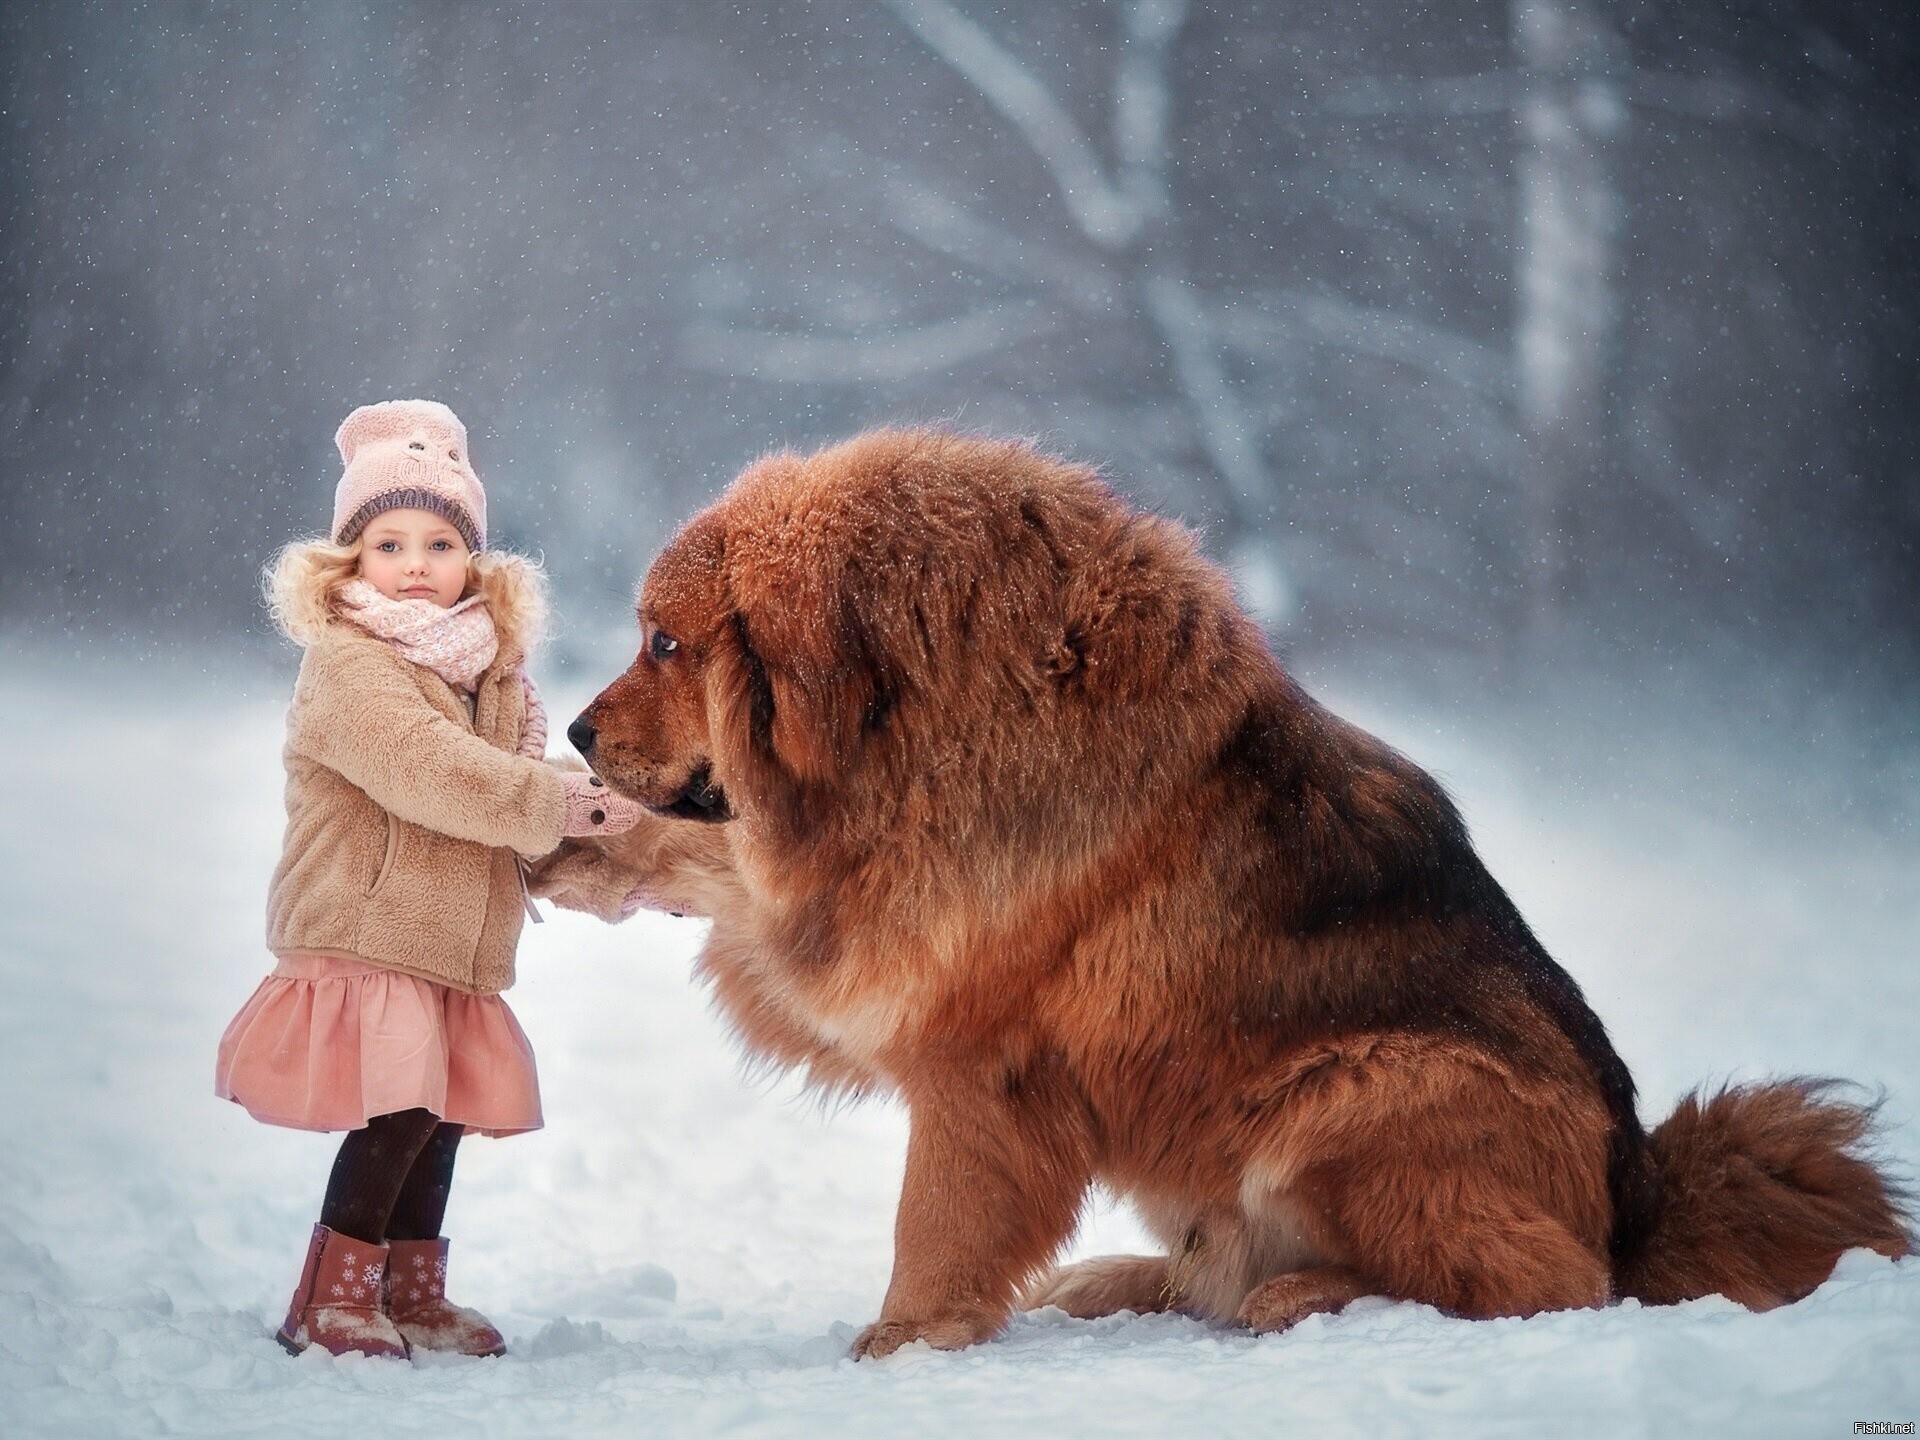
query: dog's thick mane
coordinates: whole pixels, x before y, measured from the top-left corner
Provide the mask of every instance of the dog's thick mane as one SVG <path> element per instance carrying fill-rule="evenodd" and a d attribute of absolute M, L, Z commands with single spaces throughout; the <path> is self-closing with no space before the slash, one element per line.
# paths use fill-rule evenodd
<path fill-rule="evenodd" d="M 729 497 L 750 539 L 726 552 L 731 656 L 715 687 L 722 719 L 755 741 L 729 762 L 782 843 L 849 852 L 843 873 L 903 833 L 945 847 L 937 862 L 947 869 L 987 856 L 991 868 L 1032 850 L 1058 862 L 1072 850 L 1100 847 L 1129 822 L 1115 805 L 1140 813 L 1194 776 L 1209 756 L 1206 717 L 1218 728 L 1237 710 L 1246 662 L 1264 647 L 1231 605 L 1231 581 L 1202 557 L 1182 527 L 1126 508 L 1096 471 L 1050 458 L 1022 443 L 922 430 L 871 432 L 828 452 L 809 468 L 783 452 L 748 470 Z M 804 597 L 819 625 L 796 626 L 797 596 L 754 588 L 770 557 L 752 537 L 777 532 L 799 512 L 809 516 L 813 566 L 835 578 L 831 590 Z M 957 733 L 940 707 L 940 691 L 957 684 L 992 696 L 991 720 Z M 1108 767 L 1115 745 L 1132 750 L 1124 786 L 1085 786 L 1096 743 Z M 929 836 L 922 822 L 929 791 L 939 788 L 943 810 L 971 816 L 968 828 Z M 1134 718 L 1131 738 L 1087 721 L 1119 706 Z M 890 549 L 872 544 L 871 531 L 896 526 L 911 539 Z M 823 472 L 836 477 L 831 497 L 820 493 Z"/>

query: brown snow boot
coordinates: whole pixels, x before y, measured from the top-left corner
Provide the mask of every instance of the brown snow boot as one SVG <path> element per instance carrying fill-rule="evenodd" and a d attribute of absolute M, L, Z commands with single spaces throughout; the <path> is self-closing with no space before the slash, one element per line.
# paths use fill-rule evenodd
<path fill-rule="evenodd" d="M 381 1299 L 388 1252 L 385 1246 L 370 1244 L 316 1224 L 302 1273 L 285 1321 L 275 1338 L 294 1355 L 314 1345 L 336 1355 L 353 1353 L 402 1359 L 409 1355 L 405 1341 L 384 1312 Z"/>
<path fill-rule="evenodd" d="M 501 1333 L 479 1312 L 450 1303 L 444 1294 L 449 1240 L 440 1237 L 428 1240 L 393 1240 L 390 1247 L 387 1300 L 391 1320 L 413 1349 L 477 1356 L 499 1356 L 507 1349 Z"/>

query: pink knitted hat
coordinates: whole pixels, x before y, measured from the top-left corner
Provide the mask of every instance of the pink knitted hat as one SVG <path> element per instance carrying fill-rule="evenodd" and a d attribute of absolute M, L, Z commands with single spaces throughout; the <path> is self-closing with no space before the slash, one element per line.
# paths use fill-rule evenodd
<path fill-rule="evenodd" d="M 469 460 L 466 428 L 450 408 L 435 401 L 384 401 L 358 408 L 346 418 L 335 437 L 345 468 L 335 493 L 332 533 L 335 544 L 350 544 L 376 515 L 396 509 L 420 509 L 443 517 L 457 529 L 473 551 L 485 548 L 486 514 L 484 490 Z"/>

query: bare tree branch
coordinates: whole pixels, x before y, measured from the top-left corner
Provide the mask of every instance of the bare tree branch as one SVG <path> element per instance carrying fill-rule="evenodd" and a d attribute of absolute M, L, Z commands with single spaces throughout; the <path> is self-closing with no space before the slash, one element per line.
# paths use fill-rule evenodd
<path fill-rule="evenodd" d="M 1320 106 L 1328 114 L 1354 118 L 1427 119 L 1505 114 L 1513 102 L 1513 87 L 1507 75 L 1498 72 L 1417 80 L 1373 77 L 1357 78 L 1341 91 L 1322 94 Z"/>
<path fill-rule="evenodd" d="M 1831 120 L 1817 112 L 1795 104 L 1745 80 L 1731 76 L 1686 76 L 1670 72 L 1640 71 L 1632 76 L 1630 98 L 1634 105 L 1709 123 L 1741 125 L 1780 135 L 1813 149 L 1825 151 L 1854 147 L 1863 128 L 1851 121 Z"/>
<path fill-rule="evenodd" d="M 1626 79 L 1626 100 L 1632 106 L 1713 124 L 1732 124 L 1779 135 L 1812 149 L 1828 151 L 1855 148 L 1865 130 L 1853 117 L 1831 117 L 1792 102 L 1744 78 L 1729 74 L 1698 76 L 1666 71 L 1638 70 Z M 1323 93 L 1318 104 L 1325 113 L 1349 118 L 1423 120 L 1503 115 L 1516 107 L 1519 88 L 1515 77 L 1498 71 L 1480 74 L 1417 80 L 1388 77 L 1359 78 L 1337 92 Z"/>
<path fill-rule="evenodd" d="M 1170 275 L 1153 275 L 1145 281 L 1144 299 L 1158 329 L 1169 345 L 1178 382 L 1191 407 L 1203 450 L 1228 487 L 1229 515 L 1244 526 L 1247 500 L 1264 499 L 1270 492 L 1268 476 L 1249 417 L 1227 377 L 1220 355 L 1219 336 L 1207 313 L 1186 283 Z"/>
<path fill-rule="evenodd" d="M 695 324 L 682 335 L 682 357 L 688 364 L 711 372 L 786 383 L 885 383 L 951 367 L 996 352 L 1054 328 L 1054 320 L 1025 304 L 1005 304 L 917 327 L 859 335 L 823 335 L 816 332 L 792 333 L 708 323 Z"/>
<path fill-rule="evenodd" d="M 898 230 L 929 249 L 1006 280 L 1054 294 L 1080 314 L 1095 315 L 1109 313 L 1120 300 L 1119 288 L 1102 269 L 1061 253 L 1044 244 L 1019 238 L 979 217 L 973 211 L 930 186 L 916 181 L 896 181 L 889 183 L 887 218 Z"/>
<path fill-rule="evenodd" d="M 1128 193 L 1143 219 L 1164 214 L 1170 199 L 1166 177 L 1167 143 L 1172 104 L 1167 77 L 1168 54 L 1186 18 L 1186 0 L 1134 0 L 1125 17 L 1126 44 L 1122 48 L 1116 75 L 1113 127 L 1116 151 Z"/>
<path fill-rule="evenodd" d="M 1449 329 L 1429 324 L 1397 311 L 1367 306 L 1318 290 L 1290 289 L 1264 292 L 1257 307 L 1243 304 L 1224 306 L 1218 324 L 1225 343 L 1250 359 L 1274 360 L 1276 351 L 1305 344 L 1347 351 L 1397 363 L 1462 388 L 1510 413 L 1513 399 L 1512 361 L 1505 348 L 1482 344 Z"/>
<path fill-rule="evenodd" d="M 931 51 L 977 90 L 987 102 L 1019 130 L 1059 187 L 1061 198 L 1078 229 L 1090 240 L 1108 250 L 1125 247 L 1138 233 L 1145 218 L 1129 196 L 1107 180 L 1091 144 L 1080 133 L 1069 114 L 1029 70 L 946 0 L 885 0 L 889 7 Z"/>

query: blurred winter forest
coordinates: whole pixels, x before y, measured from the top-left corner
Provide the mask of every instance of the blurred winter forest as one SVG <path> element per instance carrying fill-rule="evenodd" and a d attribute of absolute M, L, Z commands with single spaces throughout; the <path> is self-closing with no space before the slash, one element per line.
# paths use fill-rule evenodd
<path fill-rule="evenodd" d="M 468 420 L 500 543 L 545 554 L 566 620 L 563 655 L 620 660 L 632 584 L 673 526 L 766 448 L 815 445 L 878 421 L 925 420 L 1020 434 L 1100 465 L 1137 500 L 1196 525 L 1290 654 L 1370 653 L 1497 680 L 1516 657 L 1704 652 L 1721 641 L 1898 688 L 1920 670 L 1920 290 L 1920 10 L 1903 0 L 1443 0 L 1421 5 L 1240 0 L 643 0 L 546 4 L 6 0 L 0 336 L 0 616 L 9 629 L 264 644 L 255 573 L 276 545 L 324 525 L 337 468 L 330 435 L 352 405 L 393 395 L 445 398 Z"/>

